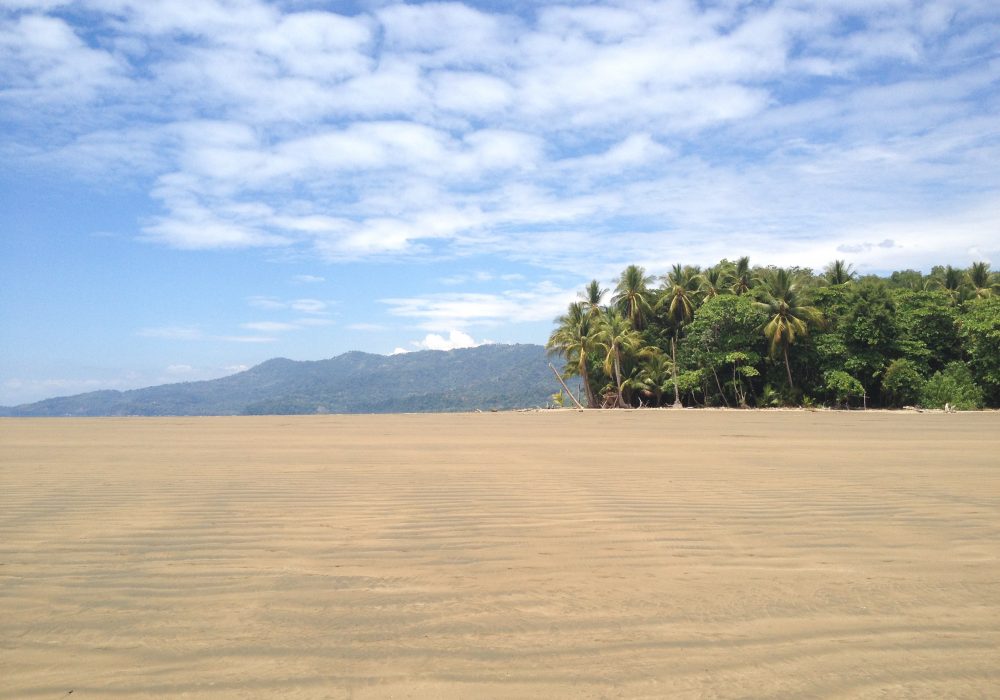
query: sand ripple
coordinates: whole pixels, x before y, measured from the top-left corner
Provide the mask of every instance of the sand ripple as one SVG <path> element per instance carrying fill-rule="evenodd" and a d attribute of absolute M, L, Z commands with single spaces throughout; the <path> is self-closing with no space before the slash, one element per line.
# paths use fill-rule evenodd
<path fill-rule="evenodd" d="M 627 697 L 724 698 L 994 697 L 1000 678 L 1000 414 L 972 415 L 648 411 L 622 412 L 280 418 L 44 420 L 0 420 L 0 697 L 213 697 Z"/>

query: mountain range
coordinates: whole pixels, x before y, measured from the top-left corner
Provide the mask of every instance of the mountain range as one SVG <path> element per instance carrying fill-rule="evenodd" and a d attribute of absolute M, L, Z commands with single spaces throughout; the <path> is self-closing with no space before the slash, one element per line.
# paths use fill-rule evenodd
<path fill-rule="evenodd" d="M 0 409 L 1 416 L 150 416 L 429 412 L 445 412 L 506 409 L 544 406 L 559 387 L 548 366 L 545 349 L 540 345 L 521 344 L 517 345 L 489 345 L 449 351 L 423 351 L 387 356 L 352 351 L 326 360 L 298 361 L 282 358 L 271 359 L 242 372 L 214 380 L 170 384 L 126 391 L 97 391 Z"/>

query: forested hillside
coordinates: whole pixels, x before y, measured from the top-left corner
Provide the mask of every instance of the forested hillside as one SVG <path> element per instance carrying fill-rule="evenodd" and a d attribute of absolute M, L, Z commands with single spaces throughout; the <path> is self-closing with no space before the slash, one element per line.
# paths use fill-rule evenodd
<path fill-rule="evenodd" d="M 820 274 L 801 268 L 752 267 L 746 257 L 734 262 L 724 260 L 711 268 L 677 265 L 660 278 L 635 265 L 624 269 L 613 291 L 592 282 L 557 322 L 547 347 L 567 359 L 567 376 L 580 376 L 584 389 L 583 401 L 592 406 L 756 406 L 809 405 L 887 407 L 914 405 L 968 409 L 1000 406 L 1000 299 L 997 275 L 982 261 L 966 269 L 937 267 L 928 275 L 908 269 L 886 277 L 858 276 L 845 261 L 836 261 Z"/>
<path fill-rule="evenodd" d="M 212 415 L 417 412 L 503 409 L 545 406 L 558 385 L 547 366 L 544 348 L 537 345 L 489 345 L 447 352 L 425 351 L 390 356 L 353 352 L 325 360 L 309 362 L 275 358 L 238 374 L 216 380 L 165 385 L 130 391 L 103 391 L 41 401 L 8 409 L 7 414 L 18 416 Z"/>

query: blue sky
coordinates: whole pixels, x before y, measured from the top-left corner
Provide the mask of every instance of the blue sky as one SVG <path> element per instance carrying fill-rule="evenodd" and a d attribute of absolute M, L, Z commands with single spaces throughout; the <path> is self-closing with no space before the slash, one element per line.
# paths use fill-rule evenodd
<path fill-rule="evenodd" d="M 821 266 L 843 258 L 863 272 L 1000 260 L 1000 6 L 993 0 L 632 1 L 569 3 L 417 3 L 232 0 L 0 0 L 0 390 L 0 403 L 11 404 L 101 388 L 124 388 L 221 376 L 275 356 L 317 360 L 355 349 L 381 353 L 497 342 L 545 342 L 552 320 L 592 276 L 609 283 L 631 262 L 661 275 L 675 262 L 705 265 L 748 254 L 754 263 Z"/>

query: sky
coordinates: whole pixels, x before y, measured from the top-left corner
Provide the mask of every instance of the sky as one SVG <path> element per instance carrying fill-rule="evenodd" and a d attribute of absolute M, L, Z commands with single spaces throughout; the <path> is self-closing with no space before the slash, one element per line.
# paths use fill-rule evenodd
<path fill-rule="evenodd" d="M 747 255 L 754 264 L 822 266 L 841 258 L 863 273 L 1000 261 L 1000 5 L 994 0 L 631 0 L 561 4 L 526 2 L 409 3 L 290 0 L 0 0 L 0 404 L 11 405 L 52 396 L 219 377 L 277 356 L 314 361 L 352 350 L 382 353 L 463 347 L 489 342 L 545 342 L 556 317 L 592 277 L 609 287 L 628 263 L 662 276 L 675 263 L 706 265 Z"/>

